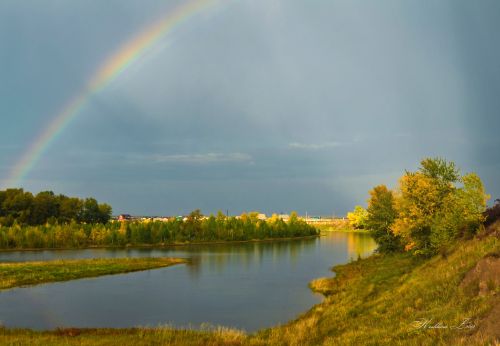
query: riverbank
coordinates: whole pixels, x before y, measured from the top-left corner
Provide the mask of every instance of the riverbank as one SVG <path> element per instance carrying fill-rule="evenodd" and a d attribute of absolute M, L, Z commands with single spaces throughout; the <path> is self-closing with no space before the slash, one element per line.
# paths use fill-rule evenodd
<path fill-rule="evenodd" d="M 208 245 L 227 245 L 234 244 L 255 243 L 278 242 L 283 242 L 296 240 L 313 239 L 319 237 L 321 234 L 316 235 L 300 236 L 295 237 L 279 238 L 254 239 L 248 240 L 237 240 L 223 241 L 219 240 L 215 241 L 193 242 L 177 242 L 171 243 L 149 244 L 136 244 L 118 245 L 114 246 L 110 245 L 96 246 L 76 247 L 56 248 L 18 248 L 0 249 L 0 253 L 5 252 L 5 253 L 14 252 L 26 252 L 49 251 L 66 251 L 77 250 L 100 249 L 165 249 L 171 247 L 203 246 Z"/>
<path fill-rule="evenodd" d="M 314 227 L 322 232 L 335 232 L 356 233 L 362 233 L 369 234 L 370 230 L 354 228 L 347 219 L 338 219 L 333 222 L 325 223 L 320 223 L 314 224 Z"/>
<path fill-rule="evenodd" d="M 494 344 L 496 319 L 495 313 L 498 309 L 498 295 L 500 288 L 494 269 L 482 270 L 483 275 L 476 277 L 475 273 L 489 263 L 497 263 L 500 256 L 500 242 L 497 236 L 492 235 L 479 239 L 461 241 L 444 256 L 440 255 L 429 259 L 420 259 L 409 254 L 376 255 L 334 268 L 336 277 L 317 279 L 310 284 L 311 288 L 325 296 L 325 300 L 294 320 L 282 326 L 262 330 L 250 335 L 235 330 L 223 329 L 195 331 L 164 328 L 108 329 L 68 329 L 45 332 L 39 332 L 28 330 L 0 329 L 0 344 L 63 345 L 229 345 L 374 345 L 382 344 L 397 345 L 481 345 Z"/>
<path fill-rule="evenodd" d="M 318 228 L 320 231 L 320 232 L 324 233 L 333 232 L 354 233 L 357 233 L 370 234 L 370 231 L 368 230 L 363 229 L 345 228 L 336 228 L 330 227 L 324 226 L 326 227 Z"/>
<path fill-rule="evenodd" d="M 132 272 L 159 268 L 187 262 L 185 259 L 175 258 L 120 258 L 98 259 L 60 260 L 30 262 L 0 263 L 0 290 L 29 285 L 33 285 L 50 282 L 67 281 L 77 279 Z"/>
<path fill-rule="evenodd" d="M 280 328 L 273 328 L 259 332 L 253 339 L 263 343 L 267 340 L 270 344 L 339 345 L 373 345 L 377 344 L 422 345 L 430 344 L 437 345 L 477 345 L 490 343 L 496 337 L 485 330 L 489 313 L 496 302 L 500 286 L 489 277 L 467 281 L 463 279 L 485 258 L 498 258 L 500 254 L 500 240 L 496 237 L 459 242 L 445 257 L 440 255 L 430 259 L 420 259 L 409 254 L 377 255 L 333 268 L 336 278 L 322 278 L 311 282 L 310 287 L 326 297 L 324 302 L 317 305 L 296 320 Z M 437 324 L 449 328 L 431 328 Z"/>

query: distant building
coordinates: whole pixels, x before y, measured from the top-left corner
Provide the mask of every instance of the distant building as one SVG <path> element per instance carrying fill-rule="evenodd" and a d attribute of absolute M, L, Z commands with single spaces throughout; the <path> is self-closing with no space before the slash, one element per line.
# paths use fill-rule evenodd
<path fill-rule="evenodd" d="M 286 222 L 290 219 L 290 216 L 287 214 L 279 214 L 280 215 L 278 217 L 282 220 Z"/>
<path fill-rule="evenodd" d="M 259 221 L 260 220 L 266 220 L 267 218 L 266 214 L 263 213 L 259 213 L 257 217 Z"/>
<path fill-rule="evenodd" d="M 154 221 L 167 222 L 171 220 L 172 219 L 174 218 L 170 218 L 165 216 L 161 216 L 159 217 L 153 217 L 152 220 Z"/>
<path fill-rule="evenodd" d="M 132 216 L 129 214 L 120 214 L 118 217 L 118 221 L 127 221 L 132 220 Z"/>

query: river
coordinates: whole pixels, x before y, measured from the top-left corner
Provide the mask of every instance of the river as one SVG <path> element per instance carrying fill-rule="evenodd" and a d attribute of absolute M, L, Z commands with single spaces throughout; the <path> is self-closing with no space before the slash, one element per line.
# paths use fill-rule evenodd
<path fill-rule="evenodd" d="M 282 241 L 173 247 L 157 249 L 97 249 L 0 252 L 0 262 L 85 258 L 162 256 L 190 258 L 190 263 L 146 271 L 31 286 L 0 291 L 0 324 L 9 327 L 18 327 L 38 329 L 52 329 L 58 327 L 108 327 L 159 326 L 168 325 L 181 328 L 197 328 L 203 323 L 233 327 L 251 332 L 261 328 L 282 324 L 296 317 L 321 301 L 322 297 L 308 289 L 308 283 L 315 278 L 334 275 L 330 270 L 333 265 L 345 263 L 360 256 L 367 256 L 375 250 L 375 243 L 368 235 L 359 233 L 330 232 L 320 238 Z"/>

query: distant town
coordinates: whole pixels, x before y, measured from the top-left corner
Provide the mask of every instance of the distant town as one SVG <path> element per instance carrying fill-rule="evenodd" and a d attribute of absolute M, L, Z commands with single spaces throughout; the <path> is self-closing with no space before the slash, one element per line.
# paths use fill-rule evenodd
<path fill-rule="evenodd" d="M 145 221 L 143 222 L 157 221 L 166 222 L 174 220 L 183 221 L 187 220 L 187 215 L 167 216 L 145 216 L 126 214 L 121 214 L 112 217 L 112 220 L 117 221 Z M 300 219 L 310 224 L 326 224 L 334 222 L 339 220 L 343 220 L 347 219 L 343 216 L 335 217 L 331 215 L 329 216 L 320 216 L 306 215 L 304 216 L 299 216 L 299 220 Z M 272 217 L 277 217 L 282 220 L 286 222 L 290 219 L 290 214 L 273 214 L 272 216 L 268 216 L 264 213 L 259 213 L 257 217 L 260 220 L 266 220 Z M 228 217 L 233 217 L 237 219 L 241 219 L 241 215 L 225 215 Z M 203 216 L 202 219 L 208 219 L 209 216 Z"/>

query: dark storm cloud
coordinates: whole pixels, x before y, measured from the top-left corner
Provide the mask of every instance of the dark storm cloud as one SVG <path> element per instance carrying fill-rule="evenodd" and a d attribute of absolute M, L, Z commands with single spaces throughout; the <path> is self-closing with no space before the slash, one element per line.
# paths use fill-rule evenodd
<path fill-rule="evenodd" d="M 54 143 L 26 179 L 25 186 L 34 191 L 48 188 L 69 194 L 93 195 L 114 205 L 116 212 L 155 214 L 183 213 L 198 207 L 207 212 L 229 209 L 234 213 L 252 209 L 268 212 L 297 210 L 301 213 L 342 214 L 355 204 L 365 203 L 368 189 L 380 182 L 394 186 L 404 169 L 414 169 L 422 157 L 440 155 L 454 161 L 466 171 L 478 171 L 492 195 L 500 196 L 498 178 L 499 158 L 493 154 L 500 148 L 498 136 L 500 91 L 500 49 L 494 38 L 500 30 L 500 6 L 494 1 L 397 2 L 393 1 L 230 1 L 182 25 L 150 49 L 123 74 L 94 97 Z M 1 172 L 5 172 L 34 136 L 81 87 L 106 56 L 175 3 L 159 1 L 63 2 L 46 0 L 41 2 L 5 2 L 0 5 L 0 64 L 2 101 L 0 111 L 4 125 L 0 129 Z"/>

